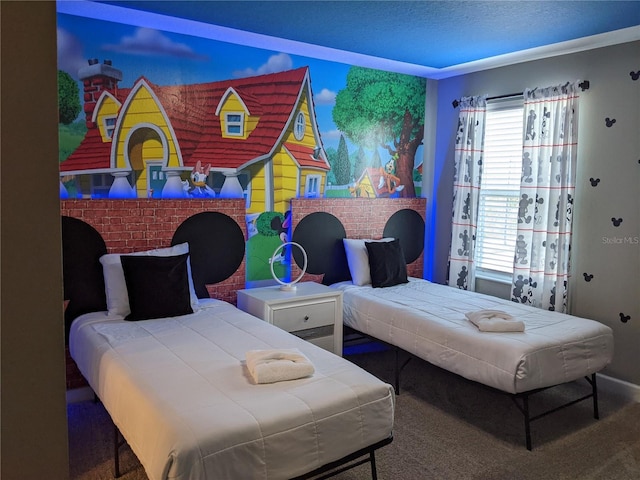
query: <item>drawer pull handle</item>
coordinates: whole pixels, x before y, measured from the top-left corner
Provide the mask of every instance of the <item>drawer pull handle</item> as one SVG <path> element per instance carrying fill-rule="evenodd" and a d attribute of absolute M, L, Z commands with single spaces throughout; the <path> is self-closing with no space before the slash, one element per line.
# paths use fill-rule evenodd
<path fill-rule="evenodd" d="M 309 319 L 309 317 L 307 314 L 304 318 L 304 320 L 306 323 Z"/>

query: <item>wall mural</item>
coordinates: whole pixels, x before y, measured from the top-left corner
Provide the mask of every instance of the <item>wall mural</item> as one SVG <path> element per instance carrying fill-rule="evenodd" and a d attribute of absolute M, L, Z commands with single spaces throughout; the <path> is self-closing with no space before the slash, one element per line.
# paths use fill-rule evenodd
<path fill-rule="evenodd" d="M 245 198 L 247 213 L 247 284 L 271 279 L 270 260 L 275 247 L 287 240 L 290 198 L 306 197 L 420 197 L 426 80 L 418 77 L 358 67 L 147 28 L 58 13 L 58 69 L 60 125 L 60 195 L 61 199 L 198 198 Z M 284 277 L 289 271 L 285 254 L 273 270 Z"/>

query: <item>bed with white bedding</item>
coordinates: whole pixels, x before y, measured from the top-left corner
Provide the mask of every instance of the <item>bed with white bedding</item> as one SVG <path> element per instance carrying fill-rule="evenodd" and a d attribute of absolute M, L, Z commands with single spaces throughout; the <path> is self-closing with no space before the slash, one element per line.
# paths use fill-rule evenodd
<path fill-rule="evenodd" d="M 185 200 L 178 210 L 175 233 L 165 228 L 144 245 L 151 250 L 130 248 L 122 254 L 123 242 L 111 235 L 110 218 L 89 214 L 90 223 L 68 215 L 80 213 L 86 204 L 67 201 L 62 219 L 65 320 L 70 356 L 113 420 L 115 476 L 120 476 L 119 449 L 126 441 L 131 447 L 151 480 L 277 479 L 327 477 L 344 470 L 369 462 L 373 479 L 377 478 L 374 451 L 392 441 L 395 401 L 393 387 L 346 360 L 237 309 L 231 302 L 238 288 L 244 288 L 245 201 L 235 199 L 197 203 Z M 291 369 L 287 359 L 270 371 L 272 384 L 263 382 L 271 358 L 266 353 L 284 354 L 304 360 L 303 369 Z M 219 292 L 225 301 L 209 298 L 211 292 Z M 158 205 L 151 199 L 143 207 Z M 263 363 L 253 369 L 256 357 Z M 125 210 L 128 201 L 118 203 Z"/>
<path fill-rule="evenodd" d="M 70 335 L 70 351 L 79 368 L 110 414 L 115 424 L 142 464 L 150 479 L 202 480 L 207 479 L 284 479 L 298 476 L 390 438 L 393 429 L 394 395 L 392 387 L 343 359 L 239 310 L 226 302 L 206 299 L 195 313 L 178 317 L 133 322 L 102 312 L 85 314 L 72 323 Z M 255 384 L 247 370 L 245 356 L 248 350 L 298 348 L 311 362 L 316 370 L 311 377 L 268 384 Z"/>
<path fill-rule="evenodd" d="M 498 298 L 429 282 L 421 279 L 409 278 L 409 282 L 385 288 L 374 288 L 370 285 L 358 286 L 349 281 L 332 285 L 343 291 L 343 320 L 346 325 L 375 338 L 398 347 L 435 365 L 474 381 L 510 393 L 521 393 L 572 381 L 599 371 L 610 363 L 613 351 L 613 330 L 599 322 L 555 312 L 551 312 Z M 524 332 L 481 332 L 464 314 L 482 310 L 503 311 L 524 323 Z"/>
<path fill-rule="evenodd" d="M 306 248 L 308 260 L 307 278 L 321 282 L 343 290 L 343 320 L 346 327 L 471 380 L 512 395 L 516 405 L 524 417 L 527 449 L 531 449 L 530 422 L 583 400 L 592 399 L 594 418 L 598 418 L 596 374 L 611 362 L 613 354 L 613 333 L 611 328 L 596 321 L 539 309 L 491 296 L 422 281 L 425 206 L 424 199 L 367 199 L 350 202 L 337 200 L 292 199 L 293 240 Z M 554 409 L 533 416 L 529 409 L 529 396 L 547 388 L 583 378 L 591 385 L 591 393 Z M 492 311 L 497 311 L 523 326 L 522 332 L 485 332 L 469 321 L 465 314 Z M 403 367 L 396 356 L 395 393 L 400 394 L 400 373 Z M 364 222 L 354 218 L 353 210 L 359 210 Z"/>

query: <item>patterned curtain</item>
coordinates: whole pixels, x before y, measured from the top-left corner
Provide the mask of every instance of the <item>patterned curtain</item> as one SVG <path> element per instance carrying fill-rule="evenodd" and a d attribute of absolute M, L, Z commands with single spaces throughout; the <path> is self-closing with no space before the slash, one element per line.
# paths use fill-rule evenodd
<path fill-rule="evenodd" d="M 512 297 L 513 301 L 559 312 L 567 312 L 567 283 L 569 279 L 571 232 L 577 150 L 578 95 L 576 83 L 566 85 L 525 91 L 523 165 L 520 193 Z"/>
<path fill-rule="evenodd" d="M 449 285 L 471 291 L 475 290 L 475 277 L 474 254 L 478 209 L 480 183 L 482 171 L 482 158 L 483 154 L 486 111 L 486 96 L 461 98 L 459 105 L 460 109 L 455 149 L 455 158 L 453 210 L 451 248 L 449 258 Z"/>

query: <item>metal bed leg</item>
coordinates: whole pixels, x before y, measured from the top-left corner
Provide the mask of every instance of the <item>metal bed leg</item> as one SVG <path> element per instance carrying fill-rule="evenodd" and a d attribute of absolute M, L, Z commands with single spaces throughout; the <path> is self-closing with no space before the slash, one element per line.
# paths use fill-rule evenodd
<path fill-rule="evenodd" d="M 399 395 L 400 393 L 400 384 L 399 386 L 400 380 L 399 358 L 399 348 L 396 348 L 395 351 L 395 386 L 396 394 Z"/>
<path fill-rule="evenodd" d="M 597 390 L 596 373 L 592 373 L 590 381 L 588 377 L 587 378 L 592 387 L 593 407 L 594 415 L 594 419 L 599 419 L 598 398 Z"/>
<path fill-rule="evenodd" d="M 412 358 L 410 355 L 400 367 L 399 355 L 400 349 L 399 347 L 395 347 L 395 354 L 396 358 L 395 365 L 395 391 L 396 395 L 400 395 L 400 375 L 401 371 L 405 368 Z"/>
<path fill-rule="evenodd" d="M 528 395 L 526 394 L 521 398 L 523 399 L 522 412 L 524 417 L 525 427 L 526 446 L 527 450 L 531 451 L 532 449 L 531 433 L 530 428 L 530 416 L 528 399 Z"/>
<path fill-rule="evenodd" d="M 373 450 L 370 454 L 371 473 L 372 479 L 373 480 L 377 480 L 377 471 L 375 459 L 375 453 Z"/>
<path fill-rule="evenodd" d="M 335 477 L 341 473 L 345 472 L 359 466 L 370 463 L 372 480 L 377 480 L 377 469 L 375 459 L 375 450 L 392 442 L 393 438 L 392 436 L 375 444 L 348 455 L 339 460 L 327 464 L 315 470 L 289 480 L 305 480 L 309 479 L 320 480 L 324 480 Z"/>
<path fill-rule="evenodd" d="M 120 445 L 119 432 L 118 428 L 114 425 L 114 477 L 118 479 L 121 475 L 119 465 L 119 451 Z"/>

